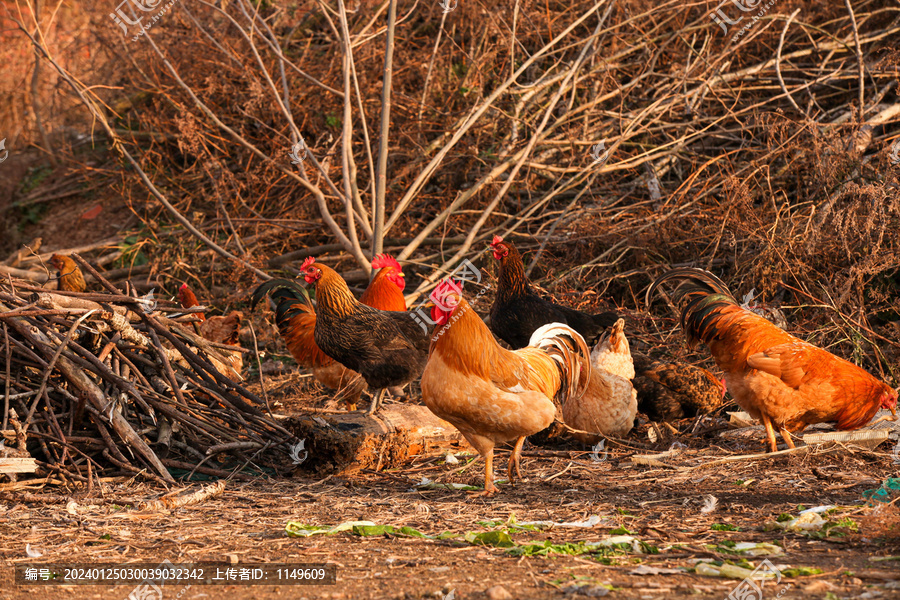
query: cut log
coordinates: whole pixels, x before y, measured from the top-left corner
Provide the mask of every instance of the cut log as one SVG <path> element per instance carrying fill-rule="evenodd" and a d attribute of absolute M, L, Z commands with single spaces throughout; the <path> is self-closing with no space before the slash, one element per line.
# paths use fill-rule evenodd
<path fill-rule="evenodd" d="M 437 417 L 424 406 L 404 404 L 384 406 L 375 416 L 368 416 L 362 411 L 334 414 L 305 414 L 290 418 L 283 425 L 305 441 L 306 458 L 300 465 L 301 469 L 319 474 L 332 474 L 349 475 L 364 469 L 378 470 L 402 465 L 414 457 L 472 449 L 457 429 Z"/>
<path fill-rule="evenodd" d="M 34 458 L 0 458 L 0 473 L 4 474 L 17 473 L 34 473 L 37 469 L 37 464 Z"/>

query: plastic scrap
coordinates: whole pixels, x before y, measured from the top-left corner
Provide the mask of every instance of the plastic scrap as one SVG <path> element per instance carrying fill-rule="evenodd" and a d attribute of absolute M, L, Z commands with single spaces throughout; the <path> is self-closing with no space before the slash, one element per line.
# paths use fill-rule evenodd
<path fill-rule="evenodd" d="M 869 503 L 873 505 L 878 502 L 886 503 L 892 502 L 900 493 L 900 478 L 887 478 L 879 488 L 864 491 L 862 495 Z"/>
<path fill-rule="evenodd" d="M 735 544 L 730 550 L 751 556 L 778 556 L 784 554 L 784 550 L 779 546 L 771 543 L 763 542 L 753 543 L 755 542 L 740 542 Z"/>
<path fill-rule="evenodd" d="M 375 526 L 376 523 L 369 521 L 349 521 L 330 527 L 303 524 L 295 521 L 289 521 L 286 525 L 286 532 L 289 536 L 296 537 L 307 537 L 322 534 L 328 535 L 345 531 L 351 530 L 355 527 Z"/>
<path fill-rule="evenodd" d="M 799 517 L 786 521 L 779 522 L 777 521 L 770 521 L 764 524 L 764 530 L 769 531 L 779 529 L 798 532 L 805 531 L 818 531 L 828 522 L 820 516 L 818 512 L 804 511 Z"/>
<path fill-rule="evenodd" d="M 514 524 L 521 526 L 536 526 L 542 529 L 549 529 L 555 527 L 584 528 L 591 528 L 600 523 L 601 519 L 598 515 L 592 515 L 587 519 L 582 521 L 568 522 L 542 521 L 519 522 Z"/>
<path fill-rule="evenodd" d="M 697 575 L 737 579 L 745 579 L 752 576 L 757 579 L 762 578 L 775 577 L 774 573 L 762 571 L 763 572 L 757 572 L 738 566 L 725 563 L 720 566 L 705 562 L 698 562 L 695 567 L 695 571 Z"/>
<path fill-rule="evenodd" d="M 427 478 L 423 477 L 421 482 L 413 489 L 411 491 L 426 489 L 431 490 L 453 490 L 478 491 L 483 488 L 466 484 L 452 483 L 437 483 Z M 501 484 L 501 481 L 496 482 Z"/>

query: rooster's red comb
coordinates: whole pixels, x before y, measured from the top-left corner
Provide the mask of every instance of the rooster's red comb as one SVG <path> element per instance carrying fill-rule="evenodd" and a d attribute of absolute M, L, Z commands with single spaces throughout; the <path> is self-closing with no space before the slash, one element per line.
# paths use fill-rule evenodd
<path fill-rule="evenodd" d="M 308 267 L 312 266 L 315 262 L 315 257 L 311 256 L 309 256 L 303 262 L 301 267 L 301 271 L 305 271 Z"/>
<path fill-rule="evenodd" d="M 492 240 L 491 245 L 492 247 L 503 242 L 503 238 L 501 236 L 495 235 Z"/>
<path fill-rule="evenodd" d="M 190 289 L 186 282 L 184 283 L 183 283 L 179 289 L 182 291 L 189 291 Z"/>
<path fill-rule="evenodd" d="M 371 265 L 373 269 L 379 269 L 387 267 L 394 267 L 398 272 L 402 272 L 402 268 L 395 258 L 387 254 L 377 254 L 373 259 Z"/>

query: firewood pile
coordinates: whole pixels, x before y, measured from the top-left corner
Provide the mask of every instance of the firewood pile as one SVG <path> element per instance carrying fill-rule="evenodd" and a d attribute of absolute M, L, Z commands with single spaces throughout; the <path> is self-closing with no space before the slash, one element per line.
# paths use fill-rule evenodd
<path fill-rule="evenodd" d="M 279 469 L 294 437 L 267 414 L 265 402 L 235 381 L 240 376 L 226 368 L 228 354 L 243 350 L 211 342 L 195 333 L 192 312 L 163 301 L 114 286 L 76 254 L 73 258 L 105 288 L 103 293 L 52 291 L 9 277 L 0 282 L 0 396 L 3 400 L 0 461 L 33 457 L 39 474 L 60 482 L 76 481 L 89 484 L 99 476 L 137 475 L 159 482 L 173 482 L 175 477 L 196 474 L 248 478 Z"/>

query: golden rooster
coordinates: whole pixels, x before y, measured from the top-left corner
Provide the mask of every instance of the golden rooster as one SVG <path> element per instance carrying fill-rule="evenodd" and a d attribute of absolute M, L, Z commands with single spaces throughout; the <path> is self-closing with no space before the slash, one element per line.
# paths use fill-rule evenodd
<path fill-rule="evenodd" d="M 725 374 L 728 389 L 741 407 L 765 426 L 770 451 L 777 451 L 776 427 L 789 448 L 795 448 L 788 432 L 800 432 L 812 423 L 836 422 L 839 430 L 852 430 L 867 424 L 881 407 L 890 409 L 896 417 L 897 393 L 888 386 L 857 366 L 784 331 L 761 316 L 741 307 L 723 282 L 713 274 L 700 269 L 680 268 L 661 275 L 648 289 L 646 298 L 648 302 L 652 291 L 664 281 L 678 279 L 684 281 L 674 292 L 673 297 L 681 306 L 681 324 L 691 348 L 701 341 L 708 346 L 717 365 Z"/>
<path fill-rule="evenodd" d="M 58 289 L 66 291 L 80 292 L 84 292 L 86 288 L 86 283 L 80 269 L 77 265 L 70 257 L 63 255 L 53 254 L 49 260 L 50 265 L 57 270 L 58 282 Z"/>
<path fill-rule="evenodd" d="M 488 328 L 461 295 L 457 286 L 445 280 L 436 289 L 437 299 L 431 313 L 436 325 L 430 346 L 429 356 L 421 381 L 422 396 L 427 407 L 437 416 L 453 424 L 485 459 L 485 494 L 497 493 L 493 481 L 493 451 L 496 444 L 516 440 L 507 470 L 510 481 L 514 470 L 520 478 L 520 456 L 525 437 L 541 431 L 555 421 L 556 402 L 563 403 L 582 394 L 589 383 L 591 371 L 588 347 L 578 333 L 566 325 L 555 323 L 542 326 L 532 335 L 529 346 L 515 351 L 506 350 L 497 343 Z"/>

